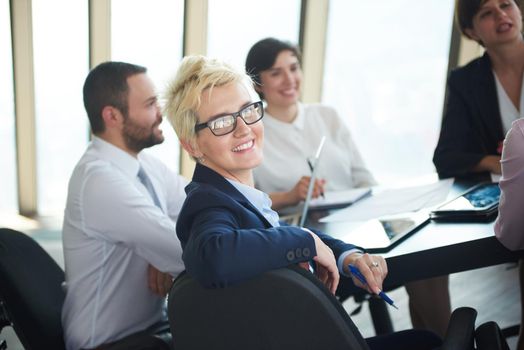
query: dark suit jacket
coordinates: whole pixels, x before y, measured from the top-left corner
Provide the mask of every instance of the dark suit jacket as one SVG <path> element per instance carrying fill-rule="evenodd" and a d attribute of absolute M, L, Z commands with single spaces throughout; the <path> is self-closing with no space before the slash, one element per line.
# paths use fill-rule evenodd
<path fill-rule="evenodd" d="M 183 258 L 187 272 L 200 282 L 204 287 L 224 287 L 248 279 L 266 271 L 287 266 L 292 264 L 311 260 L 316 254 L 314 240 L 309 233 L 296 226 L 273 227 L 264 217 L 238 190 L 219 174 L 204 166 L 197 164 L 192 181 L 186 188 L 187 197 L 179 215 L 176 229 L 183 248 Z M 356 247 L 312 229 L 333 251 L 336 258 L 343 252 Z"/>
<path fill-rule="evenodd" d="M 448 93 L 439 141 L 434 153 L 433 161 L 440 177 L 466 176 L 471 174 L 471 170 L 485 155 L 497 155 L 504 137 L 494 75 L 492 71 L 490 59 L 486 52 L 481 58 L 473 60 L 465 66 L 452 71 L 448 79 Z"/>

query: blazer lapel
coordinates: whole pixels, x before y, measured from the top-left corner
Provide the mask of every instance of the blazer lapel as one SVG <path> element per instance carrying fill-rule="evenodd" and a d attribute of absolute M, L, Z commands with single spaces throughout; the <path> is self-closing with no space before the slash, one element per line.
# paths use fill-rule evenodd
<path fill-rule="evenodd" d="M 485 130 L 489 133 L 489 137 L 496 143 L 500 141 L 504 138 L 501 119 L 494 74 L 492 71 L 489 55 L 485 53 L 479 62 L 478 68 L 476 75 L 478 82 L 475 86 L 475 94 L 480 111 L 482 121 L 486 126 Z"/>
<path fill-rule="evenodd" d="M 222 176 L 211 169 L 207 167 L 197 163 L 195 169 L 192 180 L 196 182 L 209 184 L 226 194 L 252 212 L 263 222 L 265 227 L 269 228 L 273 227 L 265 217 L 253 206 L 249 200 L 230 183 Z"/>

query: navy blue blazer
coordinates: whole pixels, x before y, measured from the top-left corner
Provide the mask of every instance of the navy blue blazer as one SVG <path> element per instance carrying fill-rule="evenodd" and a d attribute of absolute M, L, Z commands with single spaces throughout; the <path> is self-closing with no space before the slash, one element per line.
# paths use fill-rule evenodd
<path fill-rule="evenodd" d="M 219 174 L 205 166 L 197 164 L 192 181 L 186 188 L 187 197 L 184 203 L 177 221 L 176 230 L 183 249 L 183 259 L 187 272 L 205 287 L 224 287 L 253 277 L 266 271 L 283 267 L 292 264 L 311 260 L 316 254 L 314 240 L 309 233 L 296 226 L 273 227 L 257 209 L 231 184 Z M 345 251 L 356 247 L 333 238 L 316 230 L 312 230 L 332 249 L 337 259 Z"/>
<path fill-rule="evenodd" d="M 465 66 L 452 71 L 448 79 L 448 87 L 447 98 L 440 136 L 437 146 L 434 153 L 433 161 L 440 177 L 461 177 L 472 175 L 471 170 L 485 155 L 500 155 L 499 151 L 504 136 L 494 76 L 489 56 L 486 52 L 483 56 L 472 61 Z"/>

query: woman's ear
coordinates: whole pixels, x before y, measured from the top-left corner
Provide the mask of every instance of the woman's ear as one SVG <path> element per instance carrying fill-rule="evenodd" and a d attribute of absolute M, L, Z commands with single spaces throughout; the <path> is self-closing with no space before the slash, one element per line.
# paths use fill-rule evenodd
<path fill-rule="evenodd" d="M 473 40 L 477 42 L 480 42 L 480 39 L 476 34 L 475 30 L 472 28 L 466 28 L 465 27 L 464 32 L 468 38 Z"/>
<path fill-rule="evenodd" d="M 201 152 L 198 149 L 196 142 L 192 142 L 184 139 L 180 139 L 180 143 L 184 149 L 185 150 L 187 151 L 189 155 L 196 159 L 200 158 L 203 156 Z"/>

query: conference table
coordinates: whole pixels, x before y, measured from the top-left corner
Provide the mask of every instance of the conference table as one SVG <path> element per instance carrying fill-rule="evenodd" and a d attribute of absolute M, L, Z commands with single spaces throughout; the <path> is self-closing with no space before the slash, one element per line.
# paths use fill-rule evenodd
<path fill-rule="evenodd" d="M 496 238 L 494 234 L 494 221 L 486 222 L 437 222 L 430 220 L 429 222 L 400 242 L 387 252 L 377 253 L 385 258 L 388 264 L 388 276 L 384 283 L 384 289 L 388 290 L 402 285 L 408 282 L 430 278 L 515 261 L 524 255 L 524 251 L 513 252 L 504 247 Z M 305 226 L 319 229 L 326 233 L 338 238 L 342 238 L 340 234 L 343 223 L 332 224 L 319 222 L 319 219 L 334 212 L 332 209 L 322 211 L 311 211 L 308 215 Z M 343 300 L 350 296 L 362 295 L 362 290 L 356 288 L 349 279 L 342 279 L 337 294 Z M 476 183 L 469 181 L 455 181 L 448 196 L 448 200 L 455 198 Z M 375 327 L 377 334 L 382 332 Z"/>
<path fill-rule="evenodd" d="M 445 275 L 509 262 L 517 261 L 524 252 L 513 252 L 504 247 L 496 238 L 494 234 L 494 221 L 486 222 L 437 222 L 430 220 L 429 222 L 400 242 L 387 252 L 377 254 L 381 255 L 387 260 L 389 273 L 384 287 L 401 285 L 407 282 Z M 333 212 L 333 210 L 309 212 L 305 226 L 319 229 L 340 239 L 341 223 L 332 224 L 318 222 L 319 219 Z M 475 184 L 474 182 L 462 181 L 453 183 L 448 199 L 456 197 Z"/>

